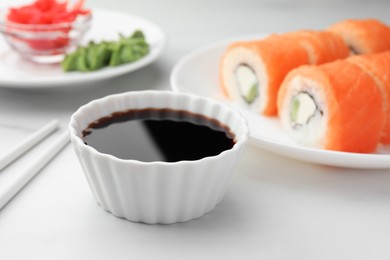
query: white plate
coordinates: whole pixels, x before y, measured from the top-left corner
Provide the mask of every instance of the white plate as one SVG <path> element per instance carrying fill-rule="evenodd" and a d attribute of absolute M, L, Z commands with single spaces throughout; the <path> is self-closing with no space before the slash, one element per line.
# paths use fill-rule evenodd
<path fill-rule="evenodd" d="M 367 169 L 386 169 L 390 168 L 390 146 L 381 146 L 375 154 L 362 154 L 332 151 L 304 147 L 296 143 L 287 136 L 283 131 L 279 123 L 278 118 L 272 118 L 259 115 L 242 106 L 229 102 L 220 91 L 218 75 L 219 63 L 222 54 L 229 43 L 234 40 L 229 40 L 211 45 L 196 51 L 183 58 L 174 68 L 171 75 L 171 85 L 174 91 L 187 92 L 212 98 L 225 103 L 240 111 L 247 120 L 248 120 L 251 132 L 251 142 L 258 147 L 292 158 L 308 162 L 332 166 Z M 252 36 L 242 38 L 247 39 L 252 38 Z"/>
<path fill-rule="evenodd" d="M 150 53 L 136 62 L 114 67 L 105 68 L 94 72 L 80 73 L 82 72 L 63 72 L 58 64 L 50 65 L 40 65 L 26 60 L 10 49 L 2 36 L 0 38 L 0 87 L 15 88 L 26 88 L 30 89 L 43 88 L 52 88 L 78 86 L 82 83 L 105 79 L 127 73 L 143 67 L 155 61 L 161 53 L 166 44 L 166 37 L 164 32 L 157 26 L 151 22 L 143 18 L 136 16 L 112 11 L 97 9 L 93 9 L 93 21 L 90 29 L 83 39 L 82 44 L 86 44 L 92 39 L 96 41 L 105 40 L 112 40 L 119 39 L 118 32 L 127 36 L 131 34 L 134 30 L 139 29 L 143 31 L 147 41 L 151 47 Z"/>

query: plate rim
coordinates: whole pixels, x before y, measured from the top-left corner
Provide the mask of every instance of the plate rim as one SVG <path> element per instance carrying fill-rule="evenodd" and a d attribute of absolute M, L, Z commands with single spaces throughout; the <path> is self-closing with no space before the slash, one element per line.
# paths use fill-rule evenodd
<path fill-rule="evenodd" d="M 390 169 L 390 154 L 364 153 L 355 153 L 327 150 L 303 146 L 298 144 L 290 144 L 276 141 L 265 136 L 261 136 L 253 134 L 253 129 L 250 129 L 250 144 L 254 145 L 260 148 L 276 154 L 301 161 L 322 165 L 338 167 L 356 169 Z M 199 55 L 207 51 L 215 51 L 214 49 L 220 48 L 234 41 L 235 38 L 215 42 L 189 52 L 176 63 L 171 71 L 170 81 L 171 90 L 179 92 L 187 92 L 181 89 L 180 83 L 177 82 L 180 77 L 180 71 L 193 59 Z M 268 34 L 262 33 L 264 34 L 257 34 L 245 35 L 237 38 L 237 39 L 261 37 Z M 310 153 L 310 159 L 304 158 Z M 229 104 L 233 105 L 233 103 L 226 100 Z M 243 115 L 246 119 L 249 116 Z M 350 163 L 352 159 L 354 163 Z M 251 111 L 244 111 L 249 113 Z"/>

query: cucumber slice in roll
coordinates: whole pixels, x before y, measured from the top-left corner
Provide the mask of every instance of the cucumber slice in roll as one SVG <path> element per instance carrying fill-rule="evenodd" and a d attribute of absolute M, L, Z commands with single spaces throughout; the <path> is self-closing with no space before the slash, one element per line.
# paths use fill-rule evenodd
<path fill-rule="evenodd" d="M 257 77 L 254 71 L 251 67 L 246 64 L 241 64 L 235 69 L 235 74 L 239 91 L 244 100 L 249 104 L 253 103 L 255 100 L 259 95 L 259 86 Z"/>
<path fill-rule="evenodd" d="M 310 119 L 314 117 L 318 111 L 318 108 L 316 103 L 314 99 L 309 93 L 305 92 L 300 92 L 292 98 L 290 108 L 290 116 L 291 124 L 294 126 L 307 124 L 310 120 Z"/>

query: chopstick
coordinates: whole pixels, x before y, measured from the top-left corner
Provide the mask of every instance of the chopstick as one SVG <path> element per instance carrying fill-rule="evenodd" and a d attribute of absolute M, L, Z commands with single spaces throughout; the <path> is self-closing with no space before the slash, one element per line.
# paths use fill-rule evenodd
<path fill-rule="evenodd" d="M 0 210 L 22 189 L 42 168 L 51 160 L 58 154 L 58 152 L 62 150 L 69 141 L 69 135 L 68 131 L 65 131 L 48 147 L 41 153 L 39 157 L 30 164 L 26 166 L 24 171 L 16 178 L 10 181 L 3 185 L 2 189 L 0 189 Z M 40 139 L 42 137 L 39 135 Z"/>
<path fill-rule="evenodd" d="M 43 139 L 53 132 L 58 129 L 59 124 L 58 120 L 52 120 L 52 121 L 48 123 L 42 127 L 37 131 L 27 138 L 21 142 L 10 151 L 2 158 L 0 158 L 0 171 L 8 165 L 19 157 L 26 152 Z"/>

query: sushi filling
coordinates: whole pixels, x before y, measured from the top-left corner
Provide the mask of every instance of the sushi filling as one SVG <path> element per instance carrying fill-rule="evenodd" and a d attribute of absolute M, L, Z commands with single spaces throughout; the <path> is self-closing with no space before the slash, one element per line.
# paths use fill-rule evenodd
<path fill-rule="evenodd" d="M 290 106 L 290 118 L 292 126 L 295 127 L 302 126 L 308 124 L 312 118 L 313 118 L 318 114 L 322 115 L 323 113 L 317 106 L 315 101 L 314 99 L 309 93 L 305 92 L 301 92 L 299 93 L 293 97 Z"/>
<path fill-rule="evenodd" d="M 254 102 L 255 100 L 259 95 L 259 86 L 258 80 L 254 71 L 251 67 L 246 64 L 239 64 L 235 71 L 235 75 L 240 94 L 247 103 L 250 104 Z"/>

